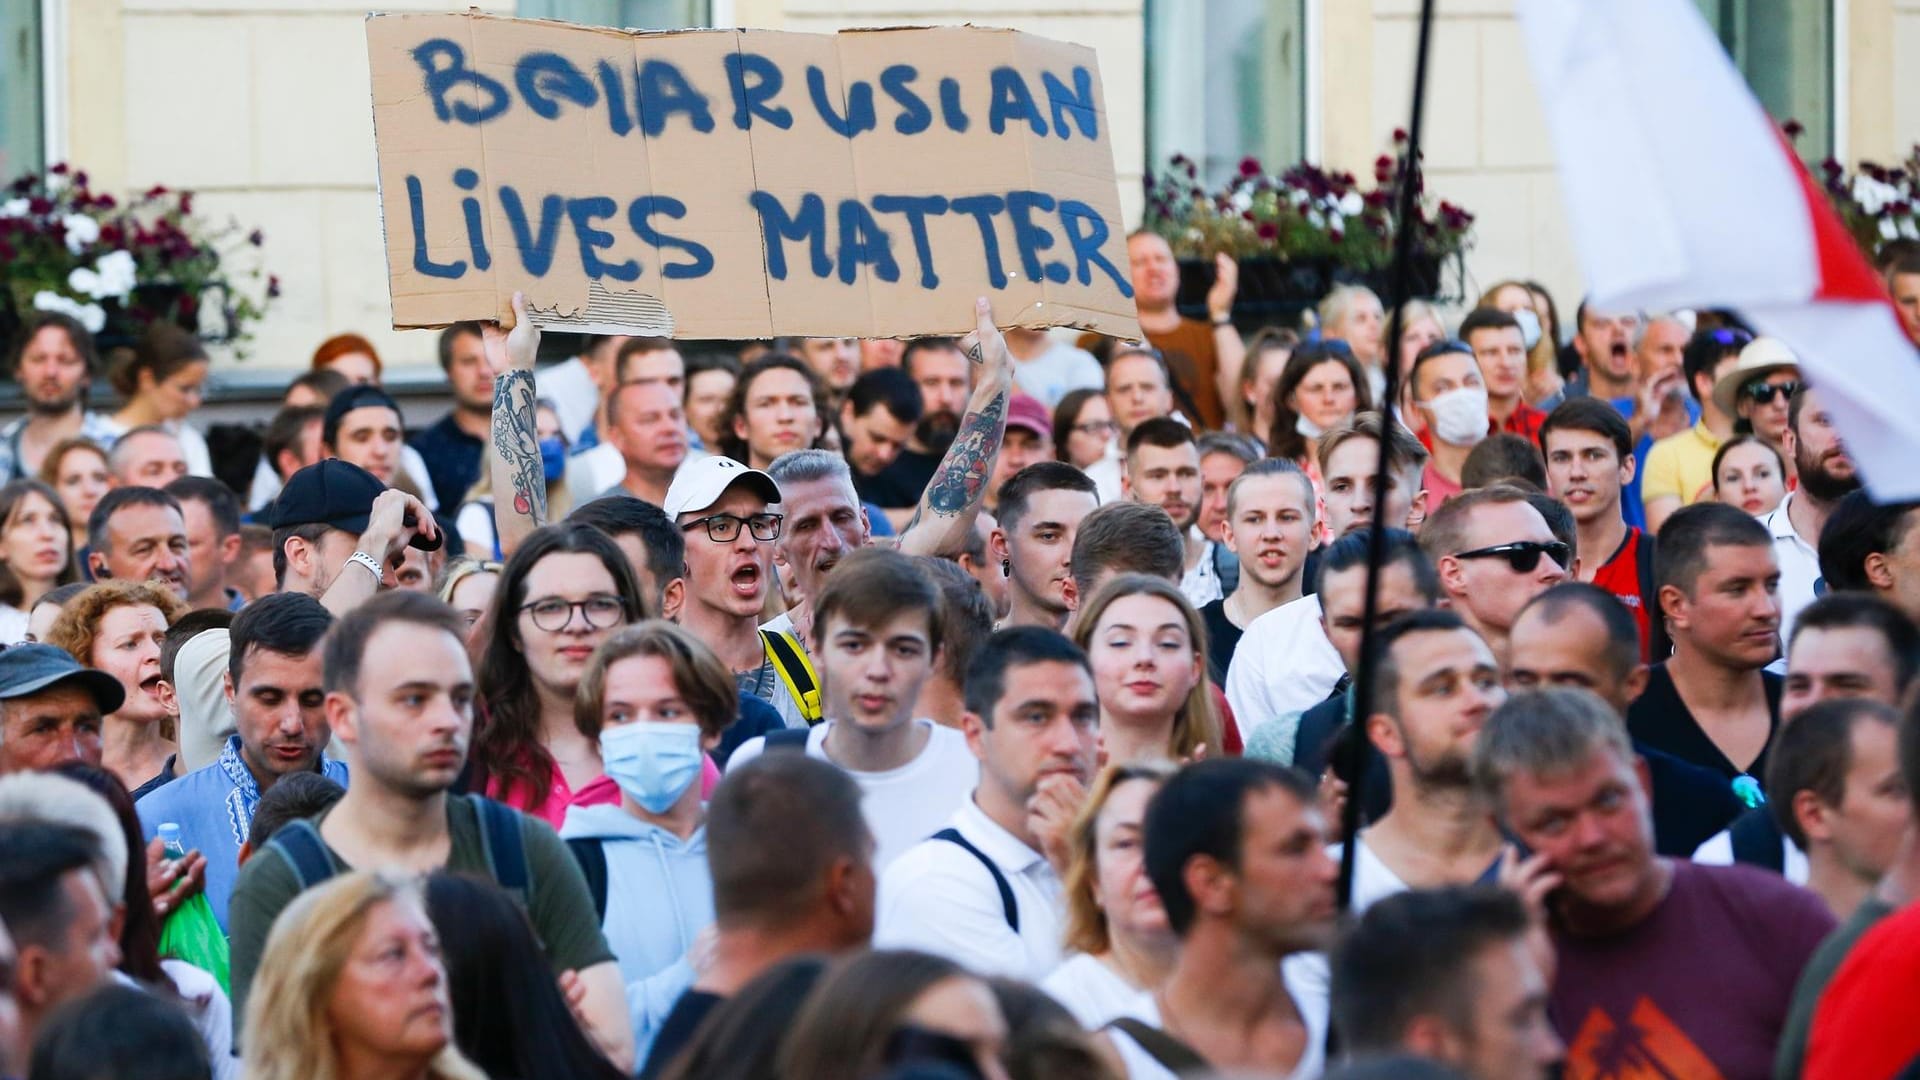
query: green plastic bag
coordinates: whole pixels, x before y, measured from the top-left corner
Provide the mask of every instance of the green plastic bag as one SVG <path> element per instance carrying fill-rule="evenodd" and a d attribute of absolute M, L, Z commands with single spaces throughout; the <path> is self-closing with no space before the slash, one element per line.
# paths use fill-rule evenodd
<path fill-rule="evenodd" d="M 228 942 L 204 893 L 199 893 L 184 901 L 163 923 L 158 950 L 161 957 L 178 959 L 207 971 L 215 977 L 223 992 L 230 993 L 230 955 Z M 180 843 L 178 826 L 167 822 L 158 829 L 168 859 L 182 859 L 186 854 Z"/>

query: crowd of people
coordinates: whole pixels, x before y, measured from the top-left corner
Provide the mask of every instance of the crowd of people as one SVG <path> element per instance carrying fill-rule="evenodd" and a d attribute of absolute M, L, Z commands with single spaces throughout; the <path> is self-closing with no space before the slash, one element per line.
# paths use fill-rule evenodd
<path fill-rule="evenodd" d="M 160 326 L 109 359 L 63 314 L 29 320 L 11 360 L 27 409 L 0 440 L 0 1078 L 937 1078 L 1390 1077 L 1890 1077 L 1916 1067 L 1920 1030 L 1898 1021 L 1920 980 L 1920 704 L 1920 504 L 1876 504 L 1795 354 L 1727 312 L 1561 311 L 1538 285 L 1503 281 L 1457 317 L 1415 300 L 1392 316 L 1364 286 L 1338 286 L 1301 325 L 1242 331 L 1224 258 L 1200 321 L 1174 308 L 1179 268 L 1161 237 L 1128 240 L 1144 342 L 997 329 L 985 298 L 966 338 L 773 340 L 691 357 L 666 338 L 590 337 L 563 363 L 536 365 L 541 337 L 517 296 L 511 324 L 455 324 L 438 338 L 453 410 L 428 427 L 408 424 L 371 344 L 349 334 L 324 342 L 262 433 L 259 461 L 217 462 L 196 422 L 210 359 L 190 334 Z M 1893 292 L 1920 280 L 1920 245 L 1890 243 L 1881 263 Z M 96 413 L 88 392 L 106 376 L 121 407 Z"/>

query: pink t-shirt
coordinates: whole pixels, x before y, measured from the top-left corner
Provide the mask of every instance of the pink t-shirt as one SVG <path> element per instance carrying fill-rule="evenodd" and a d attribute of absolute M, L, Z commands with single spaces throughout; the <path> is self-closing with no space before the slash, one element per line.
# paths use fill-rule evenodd
<path fill-rule="evenodd" d="M 505 786 L 499 777 L 490 777 L 485 794 L 518 810 L 546 821 L 557 830 L 561 827 L 568 809 L 573 806 L 618 805 L 621 801 L 621 791 L 611 778 L 603 774 L 594 778 L 576 792 L 569 785 L 557 763 L 553 768 L 551 789 L 546 800 L 537 807 L 532 805 L 531 792 L 522 785 Z"/>

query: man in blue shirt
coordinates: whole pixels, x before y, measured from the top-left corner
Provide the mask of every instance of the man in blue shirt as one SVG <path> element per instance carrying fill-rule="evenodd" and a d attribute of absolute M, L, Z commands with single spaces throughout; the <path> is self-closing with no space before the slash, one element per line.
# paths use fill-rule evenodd
<path fill-rule="evenodd" d="M 152 792 L 136 804 L 144 835 L 151 841 L 162 822 L 179 823 L 185 847 L 199 850 L 207 859 L 205 891 L 221 929 L 227 930 L 229 899 L 238 874 L 240 848 L 246 841 L 260 796 L 283 775 L 316 770 L 345 786 L 349 780 L 345 764 L 321 756 L 331 736 L 323 711 L 321 640 L 333 620 L 319 601 L 303 593 L 274 593 L 249 605 L 236 617 L 229 631 L 231 648 L 225 687 L 237 730 L 214 762 Z"/>

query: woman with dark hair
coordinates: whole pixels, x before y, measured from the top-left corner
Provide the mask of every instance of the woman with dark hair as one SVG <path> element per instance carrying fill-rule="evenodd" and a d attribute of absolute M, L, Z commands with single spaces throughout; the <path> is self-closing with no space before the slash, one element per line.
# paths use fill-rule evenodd
<path fill-rule="evenodd" d="M 1273 393 L 1273 423 L 1268 433 L 1267 447 L 1269 456 L 1294 460 L 1319 485 L 1319 467 L 1315 445 L 1320 435 L 1351 420 L 1356 413 L 1372 409 L 1372 398 L 1365 370 L 1345 343 L 1334 339 L 1299 345 L 1290 356 Z"/>
<path fill-rule="evenodd" d="M 197 337 L 173 324 L 158 320 L 147 327 L 130 352 L 121 352 L 109 365 L 108 380 L 126 403 L 111 418 L 117 434 L 143 426 L 160 425 L 178 437 L 190 475 L 213 476 L 210 454 L 204 435 L 184 421 L 201 406 L 210 363 L 207 352 Z"/>
<path fill-rule="evenodd" d="M 76 572 L 71 550 L 71 526 L 66 512 L 54 490 L 39 480 L 19 479 L 0 486 L 0 646 L 26 641 L 30 610 L 47 592 L 75 580 Z"/>
<path fill-rule="evenodd" d="M 175 876 L 180 868 L 155 863 L 143 838 L 133 799 L 121 782 L 105 769 L 79 762 L 67 762 L 51 771 L 81 784 L 102 796 L 118 821 L 128 850 L 124 884 L 116 910 L 121 917 L 119 973 L 125 978 L 177 999 L 186 1009 L 212 1059 L 216 1078 L 236 1077 L 239 1063 L 232 1055 L 232 1017 L 230 1000 L 213 974 L 181 959 L 161 957 L 159 949 L 165 907 L 183 898 L 183 893 L 198 886 L 186 882 L 186 876 Z M 166 904 L 156 905 L 151 887 L 157 882 L 168 886 Z M 191 858 L 205 862 L 196 852 Z M 117 892 L 109 888 L 110 900 Z"/>
<path fill-rule="evenodd" d="M 907 950 L 878 950 L 837 961 L 803 1006 L 780 1052 L 777 1073 L 784 1080 L 872 1080 L 899 1066 L 922 1062 L 945 1062 L 989 1080 L 1006 1080 L 1008 1074 L 1001 1060 L 1009 1028 L 992 991 L 983 980 L 949 959 Z"/>
<path fill-rule="evenodd" d="M 621 1080 L 626 1075 L 606 1059 L 583 1030 L 553 978 L 551 964 L 521 907 L 493 883 L 466 875 L 438 872 L 427 878 L 424 889 L 427 912 L 437 932 L 453 1011 L 455 1045 L 492 1080 Z"/>
<path fill-rule="evenodd" d="M 676 1058 L 658 1065 L 649 1061 L 650 1074 L 664 1080 L 761 1080 L 778 1075 L 776 1062 L 795 1017 L 827 970 L 828 962 L 819 956 L 803 955 L 777 963 L 743 987 L 738 994 L 714 1007 Z"/>
<path fill-rule="evenodd" d="M 989 986 L 1009 1024 L 1005 1061 L 1010 1080 L 1117 1080 L 1125 1074 L 1116 1052 L 1108 1050 L 1111 1060 L 1101 1052 L 1104 1048 L 1076 1019 L 1066 1007 L 1033 984 L 1001 976 L 988 978 Z"/>
<path fill-rule="evenodd" d="M 217 1071 L 204 1044 L 189 1018 L 175 1003 L 129 987 L 106 985 L 59 1008 L 38 1031 L 31 1053 L 27 1080 L 202 1080 L 232 1074 Z"/>
<path fill-rule="evenodd" d="M 1780 451 L 1771 444 L 1751 434 L 1735 435 L 1719 447 L 1712 460 L 1714 500 L 1738 507 L 1744 512 L 1757 517 L 1769 514 L 1784 500 L 1786 492 L 1786 468 Z"/>
<path fill-rule="evenodd" d="M 565 522 L 535 530 L 507 561 L 480 636 L 481 651 L 476 674 L 477 698 L 486 710 L 472 748 L 478 787 L 490 796 L 560 827 L 570 806 L 619 802 L 620 788 L 605 774 L 597 742 L 576 720 L 574 698 L 595 649 L 621 626 L 649 615 L 629 560 L 611 538 L 594 527 Z"/>
<path fill-rule="evenodd" d="M 1118 429 L 1103 391 L 1079 388 L 1063 396 L 1053 415 L 1053 435 L 1057 458 L 1084 471 L 1108 455 L 1115 442 Z"/>

